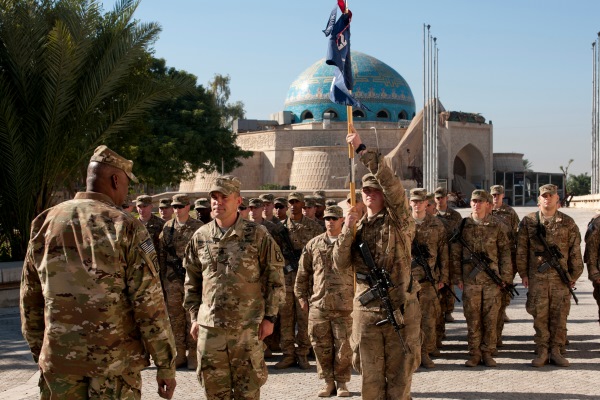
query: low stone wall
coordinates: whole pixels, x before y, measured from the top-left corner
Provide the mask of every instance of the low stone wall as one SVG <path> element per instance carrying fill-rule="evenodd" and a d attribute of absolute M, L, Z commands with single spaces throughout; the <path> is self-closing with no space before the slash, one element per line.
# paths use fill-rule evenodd
<path fill-rule="evenodd" d="M 568 207 L 580 208 L 593 209 L 600 210 L 600 194 L 591 194 L 593 195 L 577 196 L 573 197 Z"/>

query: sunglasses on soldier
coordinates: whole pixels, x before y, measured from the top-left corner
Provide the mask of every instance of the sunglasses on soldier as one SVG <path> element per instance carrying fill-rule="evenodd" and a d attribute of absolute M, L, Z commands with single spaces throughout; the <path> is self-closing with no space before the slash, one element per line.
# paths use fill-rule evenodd
<path fill-rule="evenodd" d="M 328 217 L 324 217 L 324 220 L 327 221 L 331 220 L 336 221 L 340 218 L 336 217 L 333 217 L 329 216 Z"/>
<path fill-rule="evenodd" d="M 176 209 L 181 209 L 185 207 L 184 205 L 173 205 L 172 207 Z"/>

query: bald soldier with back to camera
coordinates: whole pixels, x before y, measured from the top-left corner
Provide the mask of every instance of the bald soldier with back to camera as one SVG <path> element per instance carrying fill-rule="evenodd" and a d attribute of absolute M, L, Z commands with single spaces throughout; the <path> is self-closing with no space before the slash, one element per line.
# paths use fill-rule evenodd
<path fill-rule="evenodd" d="M 99 398 L 140 399 L 142 382 L 140 371 L 148 365 L 150 354 L 157 368 L 158 394 L 164 398 L 171 398 L 175 387 L 175 347 L 161 288 L 157 259 L 152 240 L 141 223 L 118 207 L 127 194 L 130 180 L 138 182 L 132 172 L 132 163 L 104 146 L 99 146 L 91 157 L 87 171 L 86 192 L 77 193 L 74 199 L 62 203 L 43 212 L 32 222 L 31 237 L 26 255 L 21 282 L 21 310 L 22 330 L 41 373 L 39 382 L 41 399 L 77 399 Z"/>

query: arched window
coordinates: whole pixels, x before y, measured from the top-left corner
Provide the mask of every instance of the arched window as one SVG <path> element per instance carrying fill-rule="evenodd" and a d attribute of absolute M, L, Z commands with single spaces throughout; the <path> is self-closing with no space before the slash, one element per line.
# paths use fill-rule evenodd
<path fill-rule="evenodd" d="M 383 110 L 382 110 L 377 113 L 377 118 L 384 119 L 389 119 L 389 115 L 387 111 Z"/>
<path fill-rule="evenodd" d="M 329 109 L 325 111 L 323 115 L 325 120 L 325 114 L 329 114 L 329 119 L 337 119 L 338 117 L 338 115 L 336 111 L 332 109 Z"/>
<path fill-rule="evenodd" d="M 401 120 L 406 120 L 408 119 L 408 115 L 406 111 L 402 110 L 398 115 L 398 119 Z"/>
<path fill-rule="evenodd" d="M 304 120 L 310 119 L 314 119 L 314 117 L 311 111 L 304 111 L 302 114 L 302 115 L 301 119 Z"/>
<path fill-rule="evenodd" d="M 353 113 L 353 117 L 356 118 L 365 118 L 365 113 L 361 110 L 354 110 Z"/>

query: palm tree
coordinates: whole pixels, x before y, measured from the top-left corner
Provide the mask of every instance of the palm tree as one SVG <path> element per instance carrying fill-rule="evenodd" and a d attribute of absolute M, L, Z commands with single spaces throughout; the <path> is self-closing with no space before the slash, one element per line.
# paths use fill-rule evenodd
<path fill-rule="evenodd" d="M 139 23 L 132 18 L 140 0 L 120 0 L 112 11 L 103 15 L 100 4 L 94 0 L 0 0 L 0 188 L 0 224 L 9 240 L 13 259 L 21 259 L 26 248 L 31 220 L 50 205 L 52 193 L 73 175 L 88 158 L 95 147 L 108 137 L 126 129 L 130 123 L 161 101 L 190 90 L 190 80 L 171 81 L 169 86 L 139 76 L 136 72 L 137 63 L 147 54 L 147 49 L 157 38 L 161 28 L 155 23 Z"/>

